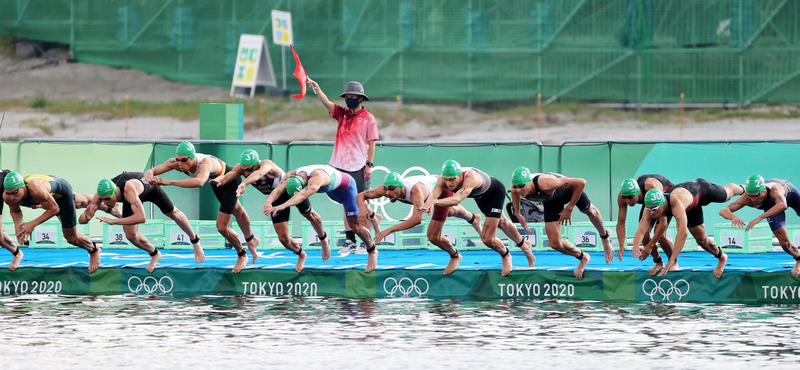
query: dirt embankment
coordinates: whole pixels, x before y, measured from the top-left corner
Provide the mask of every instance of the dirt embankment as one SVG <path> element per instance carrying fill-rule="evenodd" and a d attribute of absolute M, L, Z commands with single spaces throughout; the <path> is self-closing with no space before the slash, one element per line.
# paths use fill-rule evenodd
<path fill-rule="evenodd" d="M 124 117 L 93 113 L 50 113 L 32 107 L 31 99 L 101 101 L 123 101 L 127 95 L 131 100 L 158 102 L 192 101 L 199 102 L 229 101 L 229 89 L 195 85 L 172 81 L 142 71 L 81 63 L 56 63 L 41 57 L 14 61 L 0 56 L 0 104 L 5 100 L 5 121 L 0 132 L 0 140 L 6 141 L 32 137 L 106 139 L 126 138 Z M 462 105 L 405 105 L 402 126 L 398 128 L 395 103 L 369 102 L 368 109 L 375 111 L 379 121 L 381 140 L 443 140 L 447 141 L 538 140 L 550 144 L 557 144 L 565 140 L 677 140 L 682 137 L 677 112 L 660 115 L 657 119 L 628 112 L 605 110 L 600 113 L 591 107 L 546 112 L 540 135 L 535 107 L 528 109 L 511 108 L 507 111 L 471 110 Z M 793 114 L 774 117 L 726 114 L 697 121 L 689 117 L 683 129 L 683 138 L 700 140 L 800 138 L 800 120 Z M 302 101 L 292 99 L 268 98 L 281 101 L 276 106 L 289 110 L 320 110 L 314 118 L 289 117 L 270 122 L 263 138 L 277 143 L 298 140 L 334 140 L 335 124 L 327 115 L 312 93 Z M 192 139 L 198 137 L 199 123 L 196 119 L 183 120 L 175 117 L 138 117 L 134 115 L 128 122 L 127 137 L 131 139 Z M 250 119 L 246 139 L 258 139 L 262 137 L 257 123 Z M 323 86 L 331 99 L 340 104 L 338 93 L 339 87 Z"/>

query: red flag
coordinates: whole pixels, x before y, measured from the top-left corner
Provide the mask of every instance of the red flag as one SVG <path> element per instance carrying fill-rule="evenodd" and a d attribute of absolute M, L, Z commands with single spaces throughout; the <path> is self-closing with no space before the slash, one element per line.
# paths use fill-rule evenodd
<path fill-rule="evenodd" d="M 300 85 L 301 90 L 301 94 L 292 96 L 297 99 L 301 99 L 305 96 L 307 89 L 307 84 L 308 76 L 306 72 L 301 63 L 300 59 L 292 45 L 290 45 L 296 64 L 295 70 L 293 74 L 298 80 Z"/>

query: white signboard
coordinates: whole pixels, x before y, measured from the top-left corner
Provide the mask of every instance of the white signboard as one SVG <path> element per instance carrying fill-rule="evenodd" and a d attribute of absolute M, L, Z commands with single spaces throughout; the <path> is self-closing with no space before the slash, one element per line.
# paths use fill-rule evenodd
<path fill-rule="evenodd" d="M 597 236 L 593 234 L 584 234 L 582 235 L 576 236 L 576 244 L 588 244 L 588 245 L 593 247 L 597 245 Z"/>
<path fill-rule="evenodd" d="M 189 245 L 191 244 L 191 240 L 187 234 L 183 232 L 172 232 L 170 238 L 170 245 Z"/>
<path fill-rule="evenodd" d="M 272 10 L 271 14 L 273 29 L 273 43 L 277 45 L 290 46 L 293 42 L 292 22 L 291 13 L 277 10 Z"/>
<path fill-rule="evenodd" d="M 119 245 L 125 245 L 129 244 L 129 240 L 126 237 L 124 231 L 120 230 L 113 230 L 109 232 L 109 242 L 110 244 Z"/>
<path fill-rule="evenodd" d="M 262 35 L 256 35 L 242 34 L 239 43 L 230 94 L 232 97 L 236 87 L 243 87 L 250 88 L 250 98 L 254 96 L 255 90 L 257 85 L 268 86 L 277 86 L 275 77 L 265 40 Z"/>
<path fill-rule="evenodd" d="M 57 233 L 54 231 L 46 231 L 44 232 L 34 232 L 34 240 L 35 244 L 56 244 Z"/>
<path fill-rule="evenodd" d="M 722 240 L 723 247 L 735 247 L 742 248 L 743 246 L 743 239 L 742 237 L 734 236 L 724 236 L 723 235 Z"/>
<path fill-rule="evenodd" d="M 384 237 L 379 244 L 380 245 L 395 245 L 396 243 L 396 238 L 395 233 L 391 233 Z"/>

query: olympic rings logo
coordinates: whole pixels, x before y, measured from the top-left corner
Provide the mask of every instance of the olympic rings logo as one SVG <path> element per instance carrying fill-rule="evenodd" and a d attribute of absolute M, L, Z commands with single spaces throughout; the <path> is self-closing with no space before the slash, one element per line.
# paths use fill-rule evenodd
<path fill-rule="evenodd" d="M 142 279 L 137 276 L 131 276 L 128 281 L 128 287 L 130 292 L 137 294 L 141 293 L 152 294 L 165 294 L 171 292 L 174 287 L 174 281 L 168 276 L 164 276 L 158 279 L 152 276 L 148 276 Z M 134 289 L 133 285 L 137 285 Z"/>
<path fill-rule="evenodd" d="M 658 296 L 662 300 L 670 300 L 673 295 L 677 296 L 679 301 L 690 292 L 690 285 L 686 280 L 682 279 L 673 282 L 669 280 L 662 280 L 657 283 L 652 279 L 648 279 L 643 282 L 642 287 L 643 293 L 651 298 L 651 301 L 655 301 Z"/>
<path fill-rule="evenodd" d="M 400 279 L 399 281 L 389 276 L 383 283 L 384 290 L 389 296 L 393 296 L 397 293 L 399 293 L 404 297 L 409 297 L 412 293 L 416 293 L 419 297 L 428 292 L 430 287 L 426 279 L 422 278 L 418 278 L 412 281 L 410 278 L 406 277 Z M 424 291 L 421 289 L 424 284 Z"/>
<path fill-rule="evenodd" d="M 368 201 L 374 205 L 373 212 L 379 212 L 379 207 L 384 220 L 393 221 L 399 221 L 389 216 L 386 211 L 385 206 L 392 202 L 386 197 L 380 197 L 382 198 L 372 199 Z M 412 166 L 401 173 L 404 179 L 410 172 L 417 171 L 424 173 L 422 174 L 426 175 L 431 175 L 425 168 L 417 166 Z M 383 171 L 387 173 L 387 174 L 391 172 L 387 167 L 383 166 L 376 166 L 373 170 L 373 179 L 374 177 L 374 171 Z M 402 219 L 409 219 L 413 214 L 413 207 L 409 205 L 409 213 Z"/>

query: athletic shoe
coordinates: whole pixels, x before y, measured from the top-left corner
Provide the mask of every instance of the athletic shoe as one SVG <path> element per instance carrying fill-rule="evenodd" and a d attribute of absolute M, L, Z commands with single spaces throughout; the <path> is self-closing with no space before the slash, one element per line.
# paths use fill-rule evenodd
<path fill-rule="evenodd" d="M 353 242 L 349 240 L 345 240 L 344 244 L 340 250 L 339 251 L 339 255 L 344 256 L 354 253 L 355 253 L 357 247 L 356 243 Z"/>
<path fill-rule="evenodd" d="M 368 254 L 366 245 L 362 242 L 363 243 L 359 243 L 357 247 L 355 247 L 352 253 L 355 254 Z"/>

